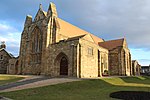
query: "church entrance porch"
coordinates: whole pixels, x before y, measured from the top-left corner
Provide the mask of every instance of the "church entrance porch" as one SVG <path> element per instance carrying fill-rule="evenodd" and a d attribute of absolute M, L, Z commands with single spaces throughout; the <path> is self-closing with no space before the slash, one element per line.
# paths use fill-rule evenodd
<path fill-rule="evenodd" d="M 54 62 L 55 67 L 57 70 L 57 75 L 60 76 L 68 76 L 69 74 L 68 70 L 69 68 L 69 61 L 67 55 L 61 52 L 61 53 L 58 54 L 55 60 L 55 64 Z"/>

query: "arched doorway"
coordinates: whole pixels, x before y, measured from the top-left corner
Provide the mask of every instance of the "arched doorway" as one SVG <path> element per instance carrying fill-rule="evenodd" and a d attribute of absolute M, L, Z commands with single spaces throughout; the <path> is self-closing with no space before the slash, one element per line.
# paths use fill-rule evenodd
<path fill-rule="evenodd" d="M 60 61 L 60 75 L 68 75 L 68 61 L 66 57 L 64 56 L 63 56 Z"/>
<path fill-rule="evenodd" d="M 67 76 L 69 74 L 68 69 L 69 65 L 69 61 L 68 57 L 65 53 L 61 52 L 56 56 L 56 59 L 54 61 L 54 65 L 56 70 L 55 70 L 58 76 L 59 75 L 66 75 Z"/>

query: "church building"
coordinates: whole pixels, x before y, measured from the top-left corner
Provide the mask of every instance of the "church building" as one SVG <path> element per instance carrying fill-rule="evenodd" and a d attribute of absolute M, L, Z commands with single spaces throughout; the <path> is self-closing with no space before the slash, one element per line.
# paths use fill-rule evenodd
<path fill-rule="evenodd" d="M 2 41 L 0 45 L 0 74 L 6 74 L 8 70 L 9 62 L 10 59 L 14 58 L 12 54 L 7 52 L 6 49 L 6 45 L 4 41 Z"/>
<path fill-rule="evenodd" d="M 131 75 L 131 55 L 129 49 L 128 49 L 126 40 L 124 38 L 116 40 L 106 41 L 98 37 L 67 22 L 58 17 L 58 16 L 55 4 L 51 3 L 50 4 L 47 12 L 43 11 L 41 3 L 35 18 L 33 18 L 29 14 L 26 18 L 23 31 L 21 35 L 20 52 L 17 62 L 17 66 L 18 66 L 16 74 L 27 74 L 44 75 L 48 75 L 52 77 L 66 76 L 73 77 L 83 78 L 96 77 L 101 77 L 109 74 L 112 75 Z"/>

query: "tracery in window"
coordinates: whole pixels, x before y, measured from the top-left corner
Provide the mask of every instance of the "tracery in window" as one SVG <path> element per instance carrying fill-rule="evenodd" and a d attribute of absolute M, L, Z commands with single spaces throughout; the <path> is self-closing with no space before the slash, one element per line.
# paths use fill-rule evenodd
<path fill-rule="evenodd" d="M 38 27 L 36 27 L 33 32 L 32 35 L 31 47 L 32 49 L 32 62 L 36 63 L 40 63 L 41 61 L 42 45 L 42 36 L 40 31 Z"/>

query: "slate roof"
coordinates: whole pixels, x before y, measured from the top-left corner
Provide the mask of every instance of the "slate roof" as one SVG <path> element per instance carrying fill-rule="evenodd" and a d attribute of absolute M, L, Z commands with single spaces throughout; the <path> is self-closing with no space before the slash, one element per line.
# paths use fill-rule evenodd
<path fill-rule="evenodd" d="M 3 51 L 5 51 L 11 58 L 15 57 L 10 53 L 8 53 L 3 47 L 2 49 L 1 47 L 0 52 Z"/>
<path fill-rule="evenodd" d="M 150 68 L 150 64 L 149 66 L 140 66 L 143 68 Z"/>

